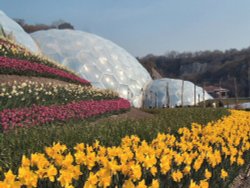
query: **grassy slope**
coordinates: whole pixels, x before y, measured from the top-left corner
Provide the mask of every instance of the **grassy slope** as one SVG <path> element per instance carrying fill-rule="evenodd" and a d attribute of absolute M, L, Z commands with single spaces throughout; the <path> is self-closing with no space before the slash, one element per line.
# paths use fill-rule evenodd
<path fill-rule="evenodd" d="M 4 168 L 16 168 L 20 161 L 23 154 L 29 155 L 35 152 L 42 152 L 45 146 L 52 145 L 53 142 L 60 142 L 64 143 L 71 148 L 77 143 L 81 142 L 88 143 L 93 143 L 97 138 L 104 145 L 109 146 L 118 145 L 124 136 L 135 134 L 139 136 L 139 137 L 148 141 L 152 140 L 159 132 L 175 132 L 179 127 L 190 126 L 192 122 L 196 122 L 204 124 L 211 121 L 216 120 L 230 113 L 224 109 L 211 109 L 189 108 L 185 108 L 183 109 L 170 109 L 152 110 L 147 111 L 154 114 L 153 118 L 141 120 L 122 120 L 110 122 L 101 122 L 95 125 L 92 124 L 88 121 L 82 122 L 71 122 L 62 126 L 57 124 L 47 126 L 30 128 L 31 129 L 17 129 L 4 134 L 0 134 L 0 165 Z"/>

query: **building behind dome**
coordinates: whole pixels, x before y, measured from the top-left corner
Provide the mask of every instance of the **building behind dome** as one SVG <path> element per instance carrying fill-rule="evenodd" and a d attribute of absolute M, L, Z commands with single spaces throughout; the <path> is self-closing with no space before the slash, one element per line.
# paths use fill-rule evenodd
<path fill-rule="evenodd" d="M 154 80 L 149 84 L 148 85 L 144 93 L 144 107 L 163 107 L 167 106 L 171 107 L 180 106 L 182 103 L 181 97 L 182 89 L 182 80 L 176 79 L 163 78 L 163 79 Z M 183 88 L 183 105 L 186 106 L 190 105 L 194 105 L 194 92 L 195 88 L 193 83 L 189 81 L 184 81 Z M 200 87 L 196 86 L 196 103 L 203 101 L 203 89 Z M 205 92 L 205 100 L 212 99 L 210 95 Z"/>
<path fill-rule="evenodd" d="M 90 81 L 92 85 L 101 88 L 108 88 L 117 91 L 121 97 L 126 98 L 136 107 L 141 107 L 142 103 L 142 93 L 148 83 L 152 80 L 149 74 L 145 68 L 131 55 L 127 51 L 110 41 L 93 34 L 74 30 L 63 30 L 51 29 L 53 30 L 39 31 L 31 34 L 41 49 L 42 53 L 64 65 L 73 70 L 84 78 Z"/>
<path fill-rule="evenodd" d="M 0 28 L 2 28 L 5 34 L 9 36 L 13 39 L 18 43 L 25 47 L 31 51 L 37 53 L 39 52 L 39 48 L 29 34 L 28 34 L 22 29 L 20 25 L 18 25 L 15 21 L 8 17 L 5 13 L 0 10 Z"/>

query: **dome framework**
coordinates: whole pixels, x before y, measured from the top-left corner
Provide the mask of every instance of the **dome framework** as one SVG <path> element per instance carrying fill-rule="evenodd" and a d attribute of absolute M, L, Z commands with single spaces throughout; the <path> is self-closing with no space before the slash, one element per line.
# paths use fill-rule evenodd
<path fill-rule="evenodd" d="M 30 35 L 25 32 L 20 25 L 15 22 L 15 21 L 8 17 L 5 13 L 0 10 L 0 28 L 3 30 L 4 34 L 8 35 L 8 36 L 16 41 L 16 42 L 25 47 L 32 52 L 37 53 L 39 53 L 39 49 L 38 47 Z"/>
<path fill-rule="evenodd" d="M 46 55 L 73 70 L 84 78 L 90 81 L 93 86 L 100 88 L 104 88 L 111 89 L 119 93 L 120 96 L 127 99 L 136 107 L 141 107 L 142 103 L 142 92 L 146 85 L 152 80 L 149 74 L 145 68 L 131 55 L 127 51 L 110 41 L 93 34 L 74 30 L 62 30 L 52 29 L 52 30 L 33 32 L 32 36 L 39 46 L 42 52 Z"/>
<path fill-rule="evenodd" d="M 212 97 L 205 91 L 200 87 L 196 86 L 191 82 L 189 81 L 185 81 L 177 79 L 164 78 L 162 79 L 154 80 L 150 83 L 148 85 L 145 90 L 144 95 L 143 106 L 147 108 L 159 108 L 164 107 L 187 106 L 197 104 L 205 100 L 212 99 Z"/>

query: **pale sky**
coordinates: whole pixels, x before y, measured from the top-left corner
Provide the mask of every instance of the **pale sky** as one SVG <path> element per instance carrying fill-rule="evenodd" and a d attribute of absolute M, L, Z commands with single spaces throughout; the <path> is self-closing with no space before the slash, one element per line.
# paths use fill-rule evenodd
<path fill-rule="evenodd" d="M 181 52 L 188 51 L 211 50 L 217 49 L 222 50 L 233 48 L 242 49 L 250 46 L 250 0 L 44 0 L 40 1 L 28 0 L 0 0 L 0 9 L 6 13 L 10 18 L 22 18 L 28 23 L 39 23 L 50 24 L 54 21 L 62 19 L 71 23 L 76 29 L 94 33 L 110 40 L 119 45 L 135 56 L 144 56 L 148 54 L 153 54 L 160 55 L 172 50 Z"/>

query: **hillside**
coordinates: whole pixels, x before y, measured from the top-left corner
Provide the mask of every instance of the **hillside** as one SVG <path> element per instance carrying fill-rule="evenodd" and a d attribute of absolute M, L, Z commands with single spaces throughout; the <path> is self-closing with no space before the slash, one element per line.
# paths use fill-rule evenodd
<path fill-rule="evenodd" d="M 0 132 L 4 132 L 17 127 L 30 127 L 44 125 L 52 125 L 55 123 L 84 120 L 88 118 L 94 118 L 98 116 L 122 112 L 129 109 L 130 105 L 128 101 L 118 97 L 118 94 L 112 91 L 93 88 L 90 84 L 90 82 L 64 67 L 55 62 L 41 56 L 33 54 L 26 49 L 5 38 L 1 37 L 0 40 L 0 122 Z"/>
<path fill-rule="evenodd" d="M 171 52 L 163 56 L 148 55 L 142 58 L 138 59 L 141 63 L 150 73 L 153 78 L 155 74 L 155 69 L 163 77 L 175 78 L 179 78 L 191 81 L 198 85 L 202 86 L 203 84 L 210 85 L 217 85 L 221 84 L 221 86 L 230 90 L 229 94 L 231 97 L 235 97 L 234 78 L 236 78 L 238 93 L 238 97 L 246 97 L 250 96 L 250 48 L 239 50 L 234 49 L 228 50 L 224 52 L 220 51 L 207 51 L 191 53 L 183 53 Z"/>

